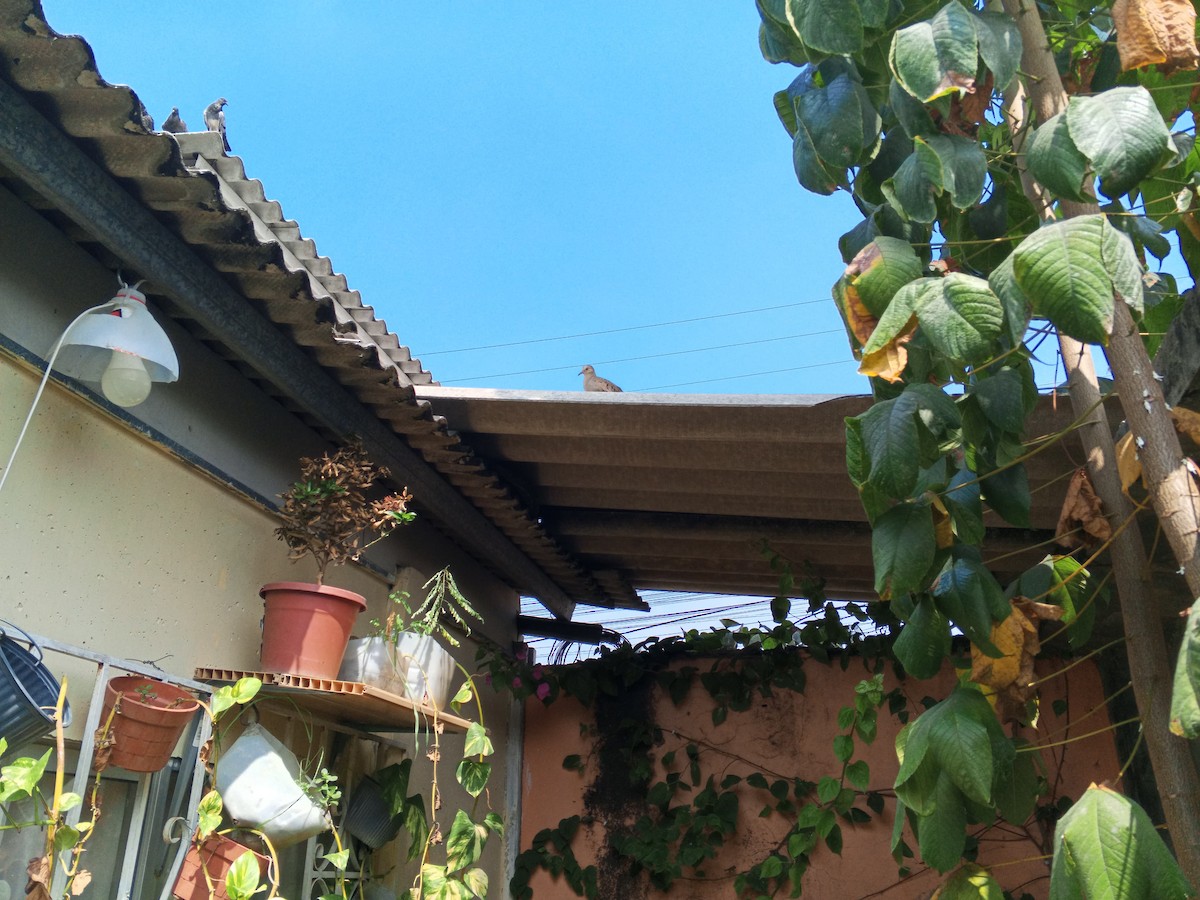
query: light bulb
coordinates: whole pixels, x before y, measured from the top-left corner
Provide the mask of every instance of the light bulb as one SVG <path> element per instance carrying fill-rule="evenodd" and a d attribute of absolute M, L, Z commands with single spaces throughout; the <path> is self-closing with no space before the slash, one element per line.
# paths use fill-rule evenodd
<path fill-rule="evenodd" d="M 102 392 L 109 401 L 119 406 L 128 408 L 138 405 L 147 398 L 151 390 L 151 378 L 141 357 L 134 354 L 114 349 L 109 363 L 100 381 Z"/>

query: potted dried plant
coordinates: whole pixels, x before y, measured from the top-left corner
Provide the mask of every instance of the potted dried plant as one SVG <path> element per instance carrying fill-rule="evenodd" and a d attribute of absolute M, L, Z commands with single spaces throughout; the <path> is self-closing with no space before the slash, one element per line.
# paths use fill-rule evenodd
<path fill-rule="evenodd" d="M 282 496 L 281 523 L 275 534 L 288 546 L 290 559 L 297 560 L 311 555 L 317 566 L 316 583 L 276 582 L 264 585 L 260 592 L 265 604 L 260 662 L 263 670 L 335 679 L 354 621 L 367 604 L 360 594 L 323 583 L 329 566 L 357 560 L 367 548 L 416 516 L 406 508 L 411 498 L 406 490 L 371 500 L 369 493 L 389 472 L 373 463 L 357 441 L 328 454 L 300 460 L 301 478 Z"/>

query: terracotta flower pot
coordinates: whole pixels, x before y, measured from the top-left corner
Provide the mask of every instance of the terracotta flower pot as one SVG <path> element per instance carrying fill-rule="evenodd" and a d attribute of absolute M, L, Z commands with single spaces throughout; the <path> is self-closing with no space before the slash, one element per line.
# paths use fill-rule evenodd
<path fill-rule="evenodd" d="M 112 747 L 107 764 L 138 772 L 154 772 L 162 769 L 170 758 L 181 734 L 199 708 L 196 698 L 180 687 L 138 675 L 112 677 L 107 684 L 101 719 L 101 729 L 108 720 L 109 712 L 118 705 L 109 730 Z"/>
<path fill-rule="evenodd" d="M 225 879 L 234 862 L 250 849 L 223 835 L 212 834 L 201 844 L 191 846 L 184 860 L 172 892 L 172 896 L 180 900 L 229 900 L 225 888 Z M 258 861 L 260 879 L 267 877 L 268 858 L 251 850 Z M 211 894 L 205 876 L 205 872 L 215 888 Z"/>
<path fill-rule="evenodd" d="M 359 594 L 340 588 L 305 583 L 280 582 L 264 585 L 260 591 L 265 603 L 260 661 L 263 671 L 302 675 L 326 679 L 336 679 L 355 619 L 367 607 L 364 598 Z"/>

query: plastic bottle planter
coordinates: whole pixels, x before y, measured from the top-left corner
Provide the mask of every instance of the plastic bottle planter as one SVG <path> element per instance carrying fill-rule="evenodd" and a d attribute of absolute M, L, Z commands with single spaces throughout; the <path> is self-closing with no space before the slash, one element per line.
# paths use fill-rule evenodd
<path fill-rule="evenodd" d="M 402 825 L 402 817 L 392 817 L 390 806 L 385 800 L 382 788 L 376 780 L 368 775 L 360 781 L 350 799 L 342 824 L 346 831 L 374 850 L 393 840 L 398 834 Z"/>
<path fill-rule="evenodd" d="M 296 756 L 261 726 L 256 723 L 247 727 L 222 756 L 217 767 L 216 786 L 222 797 L 225 811 L 240 825 L 260 829 L 277 849 L 298 843 L 331 827 L 326 811 L 309 797 L 300 786 L 301 769 Z"/>
<path fill-rule="evenodd" d="M 456 668 L 455 659 L 433 638 L 423 634 L 405 633 L 400 636 L 397 646 L 399 658 L 408 664 L 406 695 L 416 703 L 430 703 L 440 710 L 446 709 L 451 697 L 450 689 Z"/>
<path fill-rule="evenodd" d="M 405 696 L 410 659 L 401 656 L 395 644 L 386 638 L 376 636 L 349 640 L 337 677 L 341 680 L 365 683 L 400 696 Z"/>
<path fill-rule="evenodd" d="M 285 673 L 327 679 L 336 679 L 355 619 L 367 607 L 363 597 L 351 591 L 329 586 L 291 582 L 265 584 L 260 591 L 265 603 L 260 661 L 263 671 Z"/>
<path fill-rule="evenodd" d="M 185 857 L 171 895 L 179 900 L 228 900 L 225 885 L 226 876 L 235 861 L 250 849 L 224 835 L 212 834 L 200 845 L 193 844 Z M 258 862 L 260 878 L 266 878 L 269 861 L 266 857 L 251 850 Z M 205 873 L 213 884 L 214 890 L 210 893 Z"/>
<path fill-rule="evenodd" d="M 53 731 L 55 722 L 51 713 L 57 702 L 60 685 L 43 663 L 41 648 L 28 635 L 24 635 L 30 650 L 24 648 L 0 627 L 0 737 L 4 737 L 8 746 L 6 756 L 12 756 L 25 744 Z M 71 720 L 70 708 L 68 703 L 63 709 L 63 725 L 68 726 Z M 11 625 L 14 631 L 21 630 Z"/>
<path fill-rule="evenodd" d="M 170 758 L 183 731 L 199 708 L 199 703 L 191 694 L 177 686 L 141 676 L 112 677 L 107 684 L 100 722 L 103 728 L 113 707 L 118 706 L 107 735 L 113 744 L 107 764 L 138 772 L 154 772 L 163 768 Z"/>

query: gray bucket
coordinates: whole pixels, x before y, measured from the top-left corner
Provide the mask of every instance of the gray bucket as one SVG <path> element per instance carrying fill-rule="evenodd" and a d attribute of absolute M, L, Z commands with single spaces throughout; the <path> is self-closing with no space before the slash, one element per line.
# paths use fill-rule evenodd
<path fill-rule="evenodd" d="M 10 623 L 3 624 L 23 635 L 30 649 L 26 650 L 0 626 L 0 734 L 7 742 L 7 751 L 2 759 L 9 757 L 21 746 L 54 731 L 53 711 L 56 706 L 60 685 L 43 663 L 41 648 L 28 634 Z M 64 703 L 63 724 L 67 727 L 71 720 L 69 703 Z"/>

